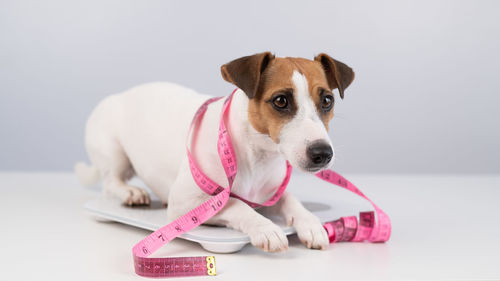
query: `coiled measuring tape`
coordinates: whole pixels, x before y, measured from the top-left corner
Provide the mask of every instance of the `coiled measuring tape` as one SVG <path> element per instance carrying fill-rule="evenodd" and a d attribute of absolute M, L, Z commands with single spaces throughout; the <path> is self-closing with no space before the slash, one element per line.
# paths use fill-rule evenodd
<path fill-rule="evenodd" d="M 224 120 L 229 110 L 232 98 L 236 90 L 234 90 L 224 103 L 221 114 L 217 147 L 219 156 L 229 184 L 226 189 L 213 181 L 200 170 L 189 149 L 189 141 L 187 141 L 187 153 L 190 169 L 194 180 L 200 188 L 212 197 L 197 207 L 170 223 L 157 230 L 136 244 L 132 249 L 134 258 L 135 272 L 139 275 L 147 277 L 169 277 L 207 275 L 216 275 L 215 259 L 213 256 L 193 257 L 147 258 L 155 251 L 176 237 L 200 225 L 218 213 L 226 204 L 230 196 L 236 197 L 253 207 L 270 206 L 277 202 L 285 190 L 291 176 L 292 168 L 288 161 L 286 176 L 274 195 L 264 203 L 260 204 L 248 201 L 231 193 L 232 188 L 237 171 L 237 164 L 234 149 Z M 359 222 L 355 216 L 344 217 L 332 222 L 325 223 L 324 227 L 331 243 L 346 241 L 359 242 L 367 240 L 371 242 L 384 242 L 389 239 L 391 231 L 390 218 L 355 186 L 343 177 L 330 170 L 325 170 L 315 175 L 321 179 L 346 189 L 366 199 L 373 205 L 375 212 L 361 212 Z M 199 108 L 194 117 L 188 133 L 188 140 L 194 128 L 198 127 L 209 105 L 223 97 L 210 98 Z M 196 131 L 192 134 L 196 137 Z"/>

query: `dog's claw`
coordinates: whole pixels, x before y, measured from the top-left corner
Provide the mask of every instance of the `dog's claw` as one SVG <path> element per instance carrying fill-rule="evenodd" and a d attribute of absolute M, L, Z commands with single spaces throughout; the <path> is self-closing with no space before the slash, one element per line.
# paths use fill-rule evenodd
<path fill-rule="evenodd" d="M 148 193 L 144 190 L 140 188 L 133 186 L 127 186 L 128 192 L 128 196 L 124 201 L 128 206 L 139 205 L 149 205 L 150 203 L 150 198 Z"/>

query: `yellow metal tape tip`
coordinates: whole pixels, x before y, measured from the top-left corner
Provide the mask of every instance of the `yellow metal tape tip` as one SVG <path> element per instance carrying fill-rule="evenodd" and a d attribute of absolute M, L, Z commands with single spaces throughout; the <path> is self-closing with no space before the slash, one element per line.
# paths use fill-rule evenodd
<path fill-rule="evenodd" d="M 213 256 L 207 256 L 206 258 L 207 274 L 213 276 L 217 275 L 216 274 L 216 268 L 215 257 Z"/>

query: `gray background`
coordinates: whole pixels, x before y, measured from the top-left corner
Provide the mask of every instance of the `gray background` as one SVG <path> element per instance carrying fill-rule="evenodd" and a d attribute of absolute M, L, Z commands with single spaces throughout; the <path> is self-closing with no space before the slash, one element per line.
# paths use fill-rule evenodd
<path fill-rule="evenodd" d="M 227 95 L 233 87 L 222 80 L 219 73 L 219 65 L 238 57 L 267 50 L 279 56 L 300 56 L 310 58 L 323 51 L 353 67 L 357 75 L 344 100 L 337 102 L 332 134 L 338 157 L 336 169 L 343 172 L 446 173 L 496 173 L 500 172 L 499 131 L 500 76 L 500 43 L 499 2 L 489 1 L 257 1 L 202 1 L 195 3 L 187 1 L 62 1 L 0 1 L 0 170 L 71 170 L 75 161 L 87 159 L 83 144 L 83 130 L 86 118 L 98 101 L 107 96 L 143 82 L 166 80 L 173 81 L 212 95 Z"/>

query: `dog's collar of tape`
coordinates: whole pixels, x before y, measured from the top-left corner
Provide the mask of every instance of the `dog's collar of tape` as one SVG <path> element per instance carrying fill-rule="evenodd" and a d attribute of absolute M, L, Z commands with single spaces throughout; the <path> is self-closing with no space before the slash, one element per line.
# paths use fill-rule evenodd
<path fill-rule="evenodd" d="M 232 98 L 237 89 L 235 89 L 223 104 L 219 125 L 219 133 L 217 145 L 218 153 L 228 181 L 228 187 L 224 188 L 218 185 L 201 171 L 193 158 L 189 149 L 189 140 L 187 144 L 187 153 L 191 172 L 195 181 L 200 188 L 213 196 L 202 204 L 170 223 L 157 230 L 136 244 L 133 248 L 133 253 L 135 268 L 135 272 L 139 275 L 147 277 L 169 277 L 207 275 L 216 275 L 215 259 L 213 256 L 195 257 L 147 258 L 155 251 L 176 237 L 200 225 L 218 213 L 226 204 L 231 195 L 231 191 L 237 171 L 237 166 L 235 152 L 224 120 L 228 113 Z M 325 223 L 324 227 L 327 232 L 331 243 L 346 241 L 359 242 L 367 240 L 371 242 L 385 242 L 390 238 L 391 230 L 391 225 L 389 217 L 354 185 L 336 172 L 329 170 L 324 170 L 315 175 L 321 179 L 357 194 L 370 202 L 376 211 L 361 212 L 358 224 L 358 218 L 353 216 L 341 218 L 332 222 Z M 277 192 L 267 201 L 262 204 L 250 202 L 238 197 L 252 206 L 268 206 L 277 202 L 283 193 L 289 181 L 292 169 L 287 161 L 287 173 Z M 195 114 L 188 133 L 188 139 L 193 130 L 199 125 L 209 105 L 223 97 L 216 97 L 208 100 L 201 106 Z M 196 135 L 196 129 L 193 134 L 194 139 Z"/>
<path fill-rule="evenodd" d="M 227 97 L 223 105 L 222 114 L 219 127 L 218 152 L 220 159 L 230 182 L 229 190 L 230 190 L 237 172 L 237 164 L 235 155 L 231 140 L 224 120 L 229 111 L 232 99 L 236 90 L 234 90 L 231 95 Z M 186 143 L 187 145 L 187 154 L 191 173 L 197 185 L 206 193 L 213 196 L 218 194 L 226 188 L 219 185 L 203 173 L 189 149 L 189 140 L 191 133 L 201 121 L 210 103 L 220 100 L 223 97 L 218 97 L 209 100 L 202 105 L 195 115 L 190 127 Z M 288 184 L 292 171 L 292 167 L 287 160 L 286 163 L 286 174 L 281 184 L 273 195 L 265 203 L 258 203 L 252 202 L 231 192 L 229 196 L 237 198 L 254 208 L 258 207 L 274 205 L 282 196 Z M 195 130 L 192 135 L 196 134 Z"/>

